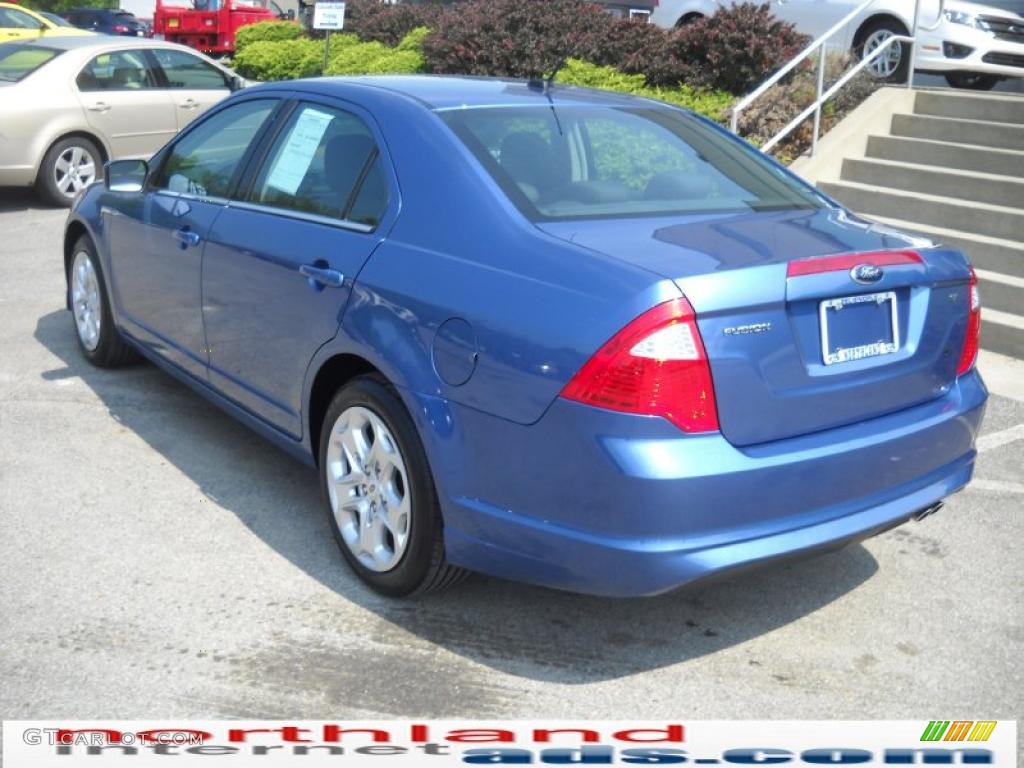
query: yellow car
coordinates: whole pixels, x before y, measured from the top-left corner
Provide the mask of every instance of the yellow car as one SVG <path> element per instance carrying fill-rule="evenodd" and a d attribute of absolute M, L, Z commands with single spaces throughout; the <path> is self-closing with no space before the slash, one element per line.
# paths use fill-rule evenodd
<path fill-rule="evenodd" d="M 72 27 L 61 26 L 32 11 L 18 5 L 10 3 L 0 2 L 0 43 L 16 40 L 61 36 L 59 37 L 93 35 L 92 32 Z"/>

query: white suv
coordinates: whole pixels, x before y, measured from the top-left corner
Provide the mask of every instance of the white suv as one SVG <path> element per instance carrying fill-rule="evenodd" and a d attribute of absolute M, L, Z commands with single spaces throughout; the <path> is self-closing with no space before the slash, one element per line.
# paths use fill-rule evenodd
<path fill-rule="evenodd" d="M 919 43 L 914 62 L 915 70 L 943 73 L 951 86 L 990 89 L 1001 79 L 1024 75 L 1024 0 L 987 0 L 984 4 L 959 0 L 922 0 L 919 15 Z M 861 55 L 872 51 L 892 34 L 908 34 L 915 0 L 874 0 L 831 43 Z M 794 24 L 799 31 L 816 38 L 854 10 L 863 0 L 770 0 L 771 11 L 778 17 Z M 651 16 L 652 21 L 664 27 L 686 24 L 728 5 L 731 0 L 662 0 Z M 905 81 L 909 62 L 902 45 L 892 45 L 890 54 L 883 54 L 869 67 L 876 76 L 895 81 Z"/>

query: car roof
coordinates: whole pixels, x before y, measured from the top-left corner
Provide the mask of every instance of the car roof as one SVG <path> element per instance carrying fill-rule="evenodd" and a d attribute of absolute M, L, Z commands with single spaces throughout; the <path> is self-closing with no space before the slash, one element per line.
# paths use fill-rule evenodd
<path fill-rule="evenodd" d="M 50 48 L 56 50 L 66 51 L 95 48 L 100 49 L 115 47 L 144 48 L 181 48 L 181 46 L 147 38 L 97 34 L 85 36 L 47 36 L 32 40 L 24 39 L 8 41 L 5 45 L 30 45 L 37 48 Z"/>
<path fill-rule="evenodd" d="M 530 85 L 529 81 L 503 78 L 431 75 L 397 75 L 393 76 L 380 76 L 321 78 L 289 82 L 289 88 L 328 95 L 343 95 L 344 88 L 353 84 L 376 88 L 416 99 L 432 110 L 443 111 L 466 108 L 551 105 L 586 105 L 636 107 L 638 103 L 661 104 L 633 96 L 570 86 L 554 84 L 547 93 L 539 84 Z"/>

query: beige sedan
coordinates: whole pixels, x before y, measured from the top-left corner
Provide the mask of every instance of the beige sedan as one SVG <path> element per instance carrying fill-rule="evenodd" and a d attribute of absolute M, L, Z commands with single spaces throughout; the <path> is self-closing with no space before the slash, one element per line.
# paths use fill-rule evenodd
<path fill-rule="evenodd" d="M 102 175 L 103 162 L 117 158 L 148 158 L 187 124 L 244 83 L 229 70 L 189 48 L 160 41 L 107 36 L 38 39 L 0 44 L 0 186 L 34 186 L 42 198 L 56 205 L 69 205 L 77 193 Z"/>

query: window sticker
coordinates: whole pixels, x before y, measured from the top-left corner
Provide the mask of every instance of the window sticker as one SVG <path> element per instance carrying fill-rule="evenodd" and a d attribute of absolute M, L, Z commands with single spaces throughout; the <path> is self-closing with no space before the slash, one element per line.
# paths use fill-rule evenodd
<path fill-rule="evenodd" d="M 289 133 L 283 149 L 276 159 L 267 180 L 266 185 L 291 195 L 296 193 L 306 174 L 329 124 L 334 119 L 333 115 L 307 107 L 300 116 Z"/>

